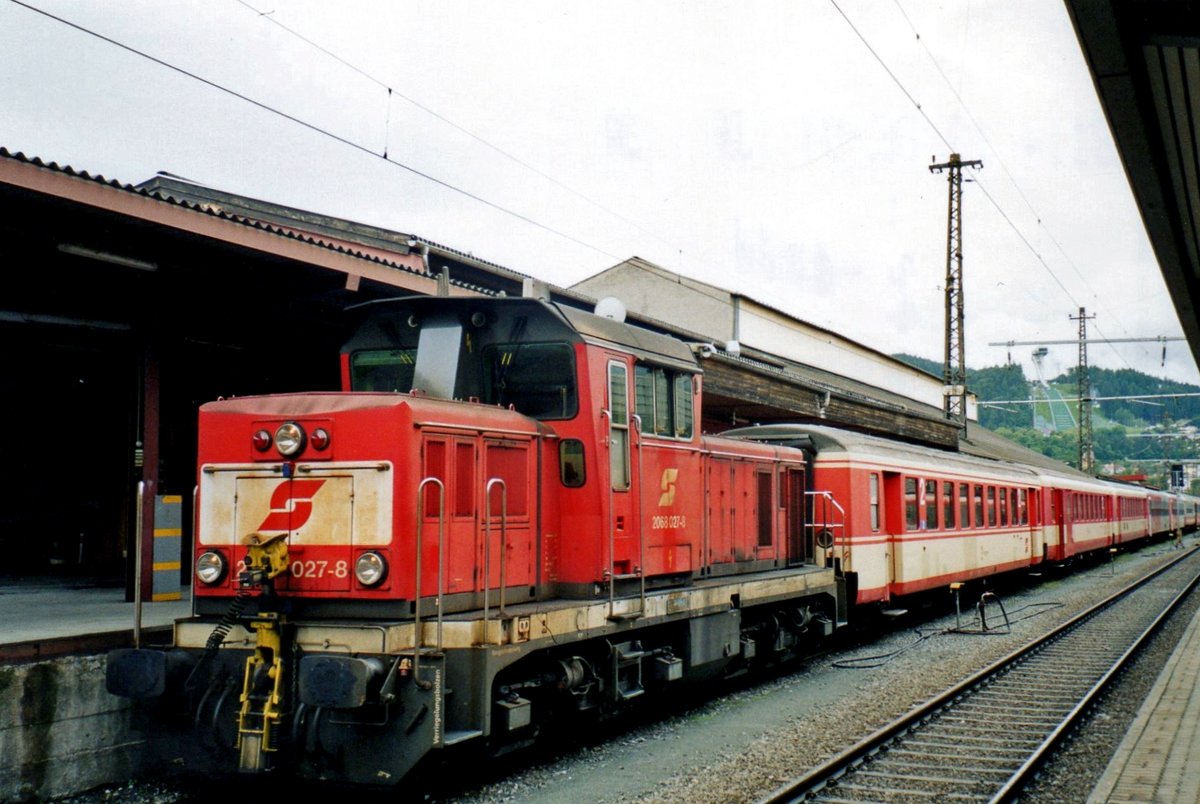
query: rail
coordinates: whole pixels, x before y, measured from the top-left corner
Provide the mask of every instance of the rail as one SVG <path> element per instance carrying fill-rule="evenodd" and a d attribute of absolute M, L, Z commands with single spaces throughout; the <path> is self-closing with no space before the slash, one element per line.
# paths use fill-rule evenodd
<path fill-rule="evenodd" d="M 483 616 L 485 623 L 490 619 L 490 556 L 491 550 L 492 492 L 495 487 L 499 486 L 501 507 L 500 516 L 500 566 L 498 615 L 504 617 L 505 603 L 507 535 L 507 490 L 505 481 L 500 478 L 492 478 L 486 483 L 485 492 L 483 592 L 484 593 Z"/>
<path fill-rule="evenodd" d="M 445 532 L 445 485 L 439 478 L 427 477 L 420 482 L 417 491 L 415 583 L 414 590 L 414 635 L 413 680 L 421 687 L 427 689 L 431 686 L 430 682 L 422 681 L 420 677 L 420 658 L 424 642 L 421 619 L 422 583 L 422 561 L 425 512 L 425 490 L 427 485 L 434 484 L 438 487 L 438 560 L 436 606 L 437 619 L 436 640 L 436 650 L 440 653 L 443 646 L 443 579 Z"/>
<path fill-rule="evenodd" d="M 876 731 L 868 737 L 761 800 L 762 804 L 822 800 L 828 795 L 840 802 L 884 800 L 897 782 L 931 800 L 964 799 L 997 802 L 1012 801 L 1063 738 L 1073 730 L 1100 695 L 1200 581 L 1195 565 L 1181 566 L 1194 556 L 1194 551 L 1162 567 Z M 973 744 L 968 761 L 987 750 L 987 737 L 999 735 L 1006 750 L 988 754 L 992 766 L 984 774 L 975 762 L 957 763 L 964 740 Z M 1169 603 L 1152 612 L 1130 611 L 1116 605 L 1125 600 L 1155 599 L 1167 592 L 1176 592 Z M 1021 742 L 1030 746 L 1023 752 L 1008 750 Z M 1000 712 L 1003 725 L 986 722 Z M 1059 692 L 1050 700 L 1044 691 L 1053 687 Z M 1135 599 L 1133 593 L 1144 587 L 1151 590 Z M 1036 711 L 1036 717 L 1016 714 Z M 1157 581 L 1163 588 L 1149 586 Z"/>

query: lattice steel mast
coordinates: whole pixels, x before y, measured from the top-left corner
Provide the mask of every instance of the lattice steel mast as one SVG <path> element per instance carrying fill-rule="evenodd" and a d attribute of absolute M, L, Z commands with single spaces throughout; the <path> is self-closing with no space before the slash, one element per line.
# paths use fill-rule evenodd
<path fill-rule="evenodd" d="M 967 390 L 964 345 L 964 309 L 962 271 L 963 253 L 962 249 L 961 186 L 961 171 L 963 167 L 983 167 L 980 160 L 963 161 L 958 153 L 951 153 L 948 162 L 930 165 L 930 171 L 939 173 L 947 169 L 949 190 L 945 295 L 944 409 L 946 418 L 957 422 L 960 429 L 965 430 L 967 417 Z"/>
<path fill-rule="evenodd" d="M 1079 355 L 1077 371 L 1078 394 L 1079 460 L 1079 470 L 1089 474 L 1094 474 L 1094 445 L 1092 425 L 1092 401 L 1088 368 L 1086 322 L 1090 319 L 1094 319 L 1095 315 L 1087 316 L 1084 307 L 1079 307 L 1079 316 L 1070 316 L 1071 320 L 1077 320 L 1079 324 Z"/>

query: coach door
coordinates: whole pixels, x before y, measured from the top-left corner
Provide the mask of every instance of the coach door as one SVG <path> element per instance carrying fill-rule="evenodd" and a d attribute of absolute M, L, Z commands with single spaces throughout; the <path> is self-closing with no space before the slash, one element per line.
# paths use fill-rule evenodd
<path fill-rule="evenodd" d="M 1068 506 L 1070 502 L 1069 494 L 1061 489 L 1053 489 L 1047 497 L 1049 507 L 1045 521 L 1050 530 L 1053 540 L 1048 552 L 1049 557 L 1053 560 L 1064 560 L 1067 556 L 1067 547 L 1070 537 L 1070 525 L 1068 513 Z"/>

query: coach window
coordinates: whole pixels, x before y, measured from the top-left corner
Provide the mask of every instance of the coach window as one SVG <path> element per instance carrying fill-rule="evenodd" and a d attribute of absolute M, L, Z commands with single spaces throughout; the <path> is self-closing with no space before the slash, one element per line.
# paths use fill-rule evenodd
<path fill-rule="evenodd" d="M 630 484 L 629 473 L 629 424 L 627 390 L 627 370 L 625 365 L 614 362 L 609 364 L 610 462 L 611 481 L 613 490 L 627 490 Z"/>
<path fill-rule="evenodd" d="M 915 530 L 919 527 L 917 496 L 918 483 L 917 478 L 905 477 L 905 510 L 906 528 L 911 531 Z"/>
<path fill-rule="evenodd" d="M 936 480 L 927 480 L 925 482 L 925 520 L 924 527 L 930 529 L 937 529 L 938 525 L 938 484 Z"/>
<path fill-rule="evenodd" d="M 1018 503 L 1018 493 L 1016 489 L 1011 489 L 1009 494 L 1010 498 L 1010 511 L 1011 523 L 1013 526 L 1020 524 L 1020 511 Z"/>
<path fill-rule="evenodd" d="M 693 379 L 690 373 L 679 372 L 638 364 L 635 368 L 635 409 L 642 418 L 642 425 L 644 432 L 658 436 L 684 438 L 691 438 L 693 426 Z"/>
<path fill-rule="evenodd" d="M 960 528 L 970 528 L 970 513 L 969 490 L 968 484 L 963 483 L 959 485 L 959 512 L 958 523 Z"/>
<path fill-rule="evenodd" d="M 985 525 L 983 502 L 983 486 L 978 484 L 974 486 L 974 522 L 976 527 L 984 527 Z"/>
<path fill-rule="evenodd" d="M 995 487 L 987 486 L 987 523 L 988 527 L 995 527 L 997 523 L 996 516 L 996 510 L 995 495 L 996 491 Z"/>
<path fill-rule="evenodd" d="M 943 483 L 943 521 L 942 526 L 946 529 L 955 529 L 955 483 L 947 481 Z"/>
<path fill-rule="evenodd" d="M 873 532 L 879 531 L 880 527 L 879 486 L 879 475 L 875 473 L 870 473 L 869 478 L 870 527 Z"/>
<path fill-rule="evenodd" d="M 999 497 L 998 501 L 999 505 L 999 526 L 1006 527 L 1010 524 L 1009 519 L 1007 500 L 1008 497 L 1007 490 L 999 487 L 998 492 Z"/>

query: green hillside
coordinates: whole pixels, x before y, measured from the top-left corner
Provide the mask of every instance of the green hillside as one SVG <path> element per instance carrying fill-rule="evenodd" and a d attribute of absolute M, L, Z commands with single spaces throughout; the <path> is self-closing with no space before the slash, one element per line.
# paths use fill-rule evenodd
<path fill-rule="evenodd" d="M 1164 471 L 1167 461 L 1200 458 L 1200 434 L 1193 425 L 1200 424 L 1200 397 L 1169 395 L 1200 393 L 1200 387 L 1158 378 L 1129 369 L 1115 370 L 1093 368 L 1089 370 L 1093 397 L 1154 397 L 1146 400 L 1118 399 L 1095 402 L 1091 413 L 1096 463 L 1120 475 L 1143 472 L 1165 485 Z M 1075 368 L 1040 387 L 1026 378 L 1019 364 L 968 370 L 968 387 L 978 400 L 980 424 L 1019 443 L 1073 466 L 1078 464 L 1078 393 Z M 900 353 L 893 357 L 939 377 L 943 375 L 941 363 Z M 1033 400 L 1035 404 L 1017 404 L 1012 401 Z"/>

